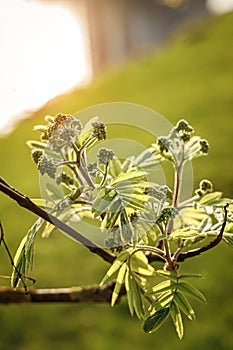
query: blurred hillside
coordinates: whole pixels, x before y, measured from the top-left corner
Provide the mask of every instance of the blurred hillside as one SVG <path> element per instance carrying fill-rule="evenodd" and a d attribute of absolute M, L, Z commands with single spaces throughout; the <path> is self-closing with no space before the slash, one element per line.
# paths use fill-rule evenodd
<path fill-rule="evenodd" d="M 55 98 L 19 125 L 13 133 L 0 140 L 1 175 L 12 185 L 29 196 L 36 197 L 40 194 L 37 171 L 30 158 L 30 154 L 24 142 L 37 136 L 32 130 L 32 126 L 42 122 L 45 114 L 55 115 L 60 112 L 72 114 L 96 104 L 117 101 L 141 104 L 156 110 L 174 124 L 180 117 L 184 117 L 195 127 L 196 131 L 210 142 L 211 150 L 209 157 L 196 160 L 194 167 L 197 181 L 204 177 L 210 179 L 214 182 L 216 189 L 223 189 L 226 195 L 232 196 L 232 159 L 231 146 L 233 121 L 232 116 L 233 98 L 232 100 L 233 56 L 232 45 L 233 29 L 233 13 L 196 24 L 180 33 L 165 47 L 159 52 L 130 63 L 119 69 L 110 71 L 96 79 L 89 87 Z M 138 321 L 131 318 L 128 314 L 127 305 L 123 303 L 112 310 L 106 305 L 63 305 L 36 306 L 32 305 L 0 307 L 0 323 L 1 329 L 0 350 L 19 350 L 23 349 L 38 350 L 46 346 L 52 349 L 83 349 L 88 350 L 123 349 L 153 349 L 154 347 L 193 350 L 197 348 L 209 350 L 229 350 L 233 348 L 233 340 L 230 335 L 233 318 L 233 307 L 231 294 L 232 276 L 229 267 L 233 261 L 232 250 L 225 245 L 187 264 L 189 269 L 207 276 L 200 287 L 207 296 L 208 305 L 198 305 L 197 320 L 195 324 L 186 323 L 186 335 L 184 341 L 179 342 L 172 329 L 168 327 L 149 337 L 143 335 Z M 38 236 L 34 275 L 38 279 L 37 287 L 68 286 L 99 282 L 107 267 L 105 263 L 59 233 L 55 233 L 47 240 L 42 240 Z M 7 239 L 12 250 L 16 247 L 35 217 L 16 205 L 4 195 L 0 194 L 0 217 L 5 229 Z M 1 263 L 0 274 L 10 273 L 10 268 Z M 0 261 L 6 261 L 6 255 L 0 250 Z M 9 281 L 1 280 L 2 286 Z"/>

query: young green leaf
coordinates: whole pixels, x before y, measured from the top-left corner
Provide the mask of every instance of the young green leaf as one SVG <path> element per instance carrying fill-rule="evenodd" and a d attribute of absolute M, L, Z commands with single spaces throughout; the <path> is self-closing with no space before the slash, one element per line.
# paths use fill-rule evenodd
<path fill-rule="evenodd" d="M 211 205 L 217 202 L 222 196 L 222 192 L 211 192 L 213 193 L 209 193 L 205 195 L 205 196 L 200 199 L 199 203 L 202 205 Z"/>
<path fill-rule="evenodd" d="M 47 144 L 39 141 L 32 140 L 28 140 L 26 143 L 29 148 L 31 149 L 36 148 L 41 149 L 45 149 L 47 146 Z"/>
<path fill-rule="evenodd" d="M 147 202 L 146 196 L 141 196 L 138 198 L 137 199 L 135 195 L 129 196 L 122 194 L 122 198 L 123 202 L 124 203 L 126 207 L 135 209 L 144 210 L 146 209 L 145 206 Z"/>
<path fill-rule="evenodd" d="M 117 221 L 119 217 L 123 210 L 121 198 L 115 197 L 117 198 L 109 207 L 107 215 L 105 215 L 104 219 L 101 224 L 101 228 L 113 228 Z"/>
<path fill-rule="evenodd" d="M 14 259 L 14 264 L 16 268 L 16 270 L 14 267 L 11 277 L 11 284 L 13 288 L 15 288 L 17 287 L 20 280 L 19 276 L 18 271 L 23 274 L 25 274 L 26 261 L 25 250 L 25 245 L 27 240 L 27 236 L 25 236 L 22 240 L 16 252 Z"/>
<path fill-rule="evenodd" d="M 178 284 L 177 283 L 177 288 L 182 292 L 187 294 L 193 297 L 201 302 L 205 303 L 207 302 L 205 297 L 199 290 L 187 283 L 183 282 L 182 282 Z"/>
<path fill-rule="evenodd" d="M 160 310 L 158 309 L 164 308 L 169 305 L 171 304 L 169 303 L 173 300 L 174 296 L 174 292 L 170 290 L 166 292 L 161 294 L 161 295 L 157 297 L 155 301 L 154 300 L 151 306 L 156 310 Z"/>
<path fill-rule="evenodd" d="M 38 231 L 41 227 L 45 221 L 41 218 L 39 218 L 33 225 L 29 230 L 26 235 L 21 242 L 18 248 L 14 258 L 14 264 L 19 272 L 23 274 L 24 275 L 26 275 L 30 267 L 31 269 L 33 264 L 34 249 L 34 245 L 35 237 Z M 11 280 L 11 284 L 13 288 L 16 288 L 18 284 L 20 279 L 19 278 L 18 272 L 14 268 L 12 273 Z"/>
<path fill-rule="evenodd" d="M 171 280 L 177 282 L 177 276 L 172 273 L 173 272 L 161 270 L 157 270 L 156 273 L 161 276 L 166 277 Z"/>
<path fill-rule="evenodd" d="M 204 277 L 200 274 L 183 274 L 179 276 L 179 280 L 192 279 L 201 279 Z"/>
<path fill-rule="evenodd" d="M 173 300 L 170 305 L 170 312 L 175 328 L 179 338 L 182 339 L 184 331 L 182 318 L 180 310 L 176 303 Z"/>
<path fill-rule="evenodd" d="M 114 290 L 112 294 L 111 302 L 111 306 L 115 306 L 114 305 L 119 295 L 123 281 L 124 281 L 125 273 L 126 273 L 127 265 L 125 262 L 120 268 L 117 277 L 115 284 Z"/>
<path fill-rule="evenodd" d="M 127 295 L 127 299 L 130 312 L 130 313 L 133 317 L 134 313 L 133 296 L 133 290 L 132 286 L 133 280 L 132 280 L 133 278 L 129 272 L 130 271 L 126 271 L 125 280 L 125 286 Z"/>
<path fill-rule="evenodd" d="M 51 183 L 47 183 L 46 186 L 46 192 L 50 199 L 55 200 L 63 200 L 64 196 L 64 193 L 57 187 L 59 186 L 56 186 Z"/>
<path fill-rule="evenodd" d="M 142 169 L 149 169 L 160 163 L 160 162 L 165 159 L 159 154 L 154 154 L 156 153 L 154 148 L 152 147 L 150 147 L 137 156 L 134 162 L 137 166 L 138 167 Z"/>
<path fill-rule="evenodd" d="M 129 249 L 122 251 L 114 261 L 113 263 L 102 280 L 100 284 L 101 285 L 102 285 L 109 280 L 118 269 L 122 266 L 125 261 L 129 256 L 132 250 L 132 248 L 129 248 Z"/>
<path fill-rule="evenodd" d="M 107 211 L 112 206 L 114 202 L 117 198 L 117 193 L 112 191 L 110 190 L 112 189 L 107 189 L 104 196 L 102 197 L 97 196 L 93 203 L 92 208 L 93 211 L 95 216 L 96 217 Z"/>
<path fill-rule="evenodd" d="M 174 238 L 178 238 L 185 239 L 196 236 L 200 233 L 196 230 L 190 230 L 190 228 L 186 227 L 185 228 L 179 229 L 178 229 L 174 231 L 170 234 L 170 237 Z"/>
<path fill-rule="evenodd" d="M 137 316 L 139 319 L 144 318 L 145 312 L 145 310 L 142 298 L 142 292 L 140 288 L 132 276 L 130 276 L 129 280 L 128 278 L 129 286 L 130 290 L 131 288 L 132 294 L 132 299 L 133 307 Z"/>
<path fill-rule="evenodd" d="M 224 232 L 231 233 L 233 233 L 233 222 L 228 224 L 227 224 L 225 228 Z"/>
<path fill-rule="evenodd" d="M 119 159 L 115 158 L 116 159 L 112 159 L 109 163 L 109 171 L 112 177 L 115 178 L 122 174 L 121 163 Z"/>
<path fill-rule="evenodd" d="M 166 280 L 153 287 L 146 292 L 146 295 L 150 295 L 163 293 L 163 292 L 167 291 L 171 291 L 177 288 L 177 284 L 169 280 Z"/>
<path fill-rule="evenodd" d="M 143 275 L 150 276 L 152 276 L 155 272 L 154 268 L 150 265 L 147 258 L 143 252 L 141 251 L 136 251 L 138 252 L 134 253 L 130 259 L 130 266 L 133 271 Z"/>
<path fill-rule="evenodd" d="M 54 229 L 55 231 L 55 226 L 48 222 L 46 222 L 46 223 L 41 236 L 43 237 L 41 238 L 48 238 L 52 232 Z"/>
<path fill-rule="evenodd" d="M 93 130 L 92 125 L 93 123 L 98 121 L 100 119 L 97 116 L 92 118 L 87 122 L 87 123 L 83 129 L 79 138 L 78 142 L 77 142 L 80 147 L 92 134 Z"/>
<path fill-rule="evenodd" d="M 53 201 L 51 201 L 44 199 L 31 199 L 33 203 L 42 208 L 45 210 L 49 211 L 49 210 L 53 209 L 55 205 Z"/>
<path fill-rule="evenodd" d="M 194 310 L 193 309 L 191 305 L 183 293 L 178 292 L 180 291 L 175 291 L 177 292 L 174 295 L 174 300 L 180 308 L 189 319 L 193 321 L 196 319 Z"/>
<path fill-rule="evenodd" d="M 160 328 L 161 326 L 166 320 L 170 311 L 168 307 L 167 307 L 159 310 L 145 320 L 143 325 L 143 329 L 145 333 L 149 333 L 154 332 Z"/>
<path fill-rule="evenodd" d="M 130 181 L 130 180 L 137 179 L 145 177 L 145 172 L 141 171 L 132 171 L 128 173 L 125 173 L 121 174 L 111 182 L 111 185 L 118 184 L 121 182 L 128 182 L 129 185 Z"/>
<path fill-rule="evenodd" d="M 228 236 L 224 236 L 223 239 L 225 242 L 226 243 L 232 248 L 233 248 L 233 237 Z"/>

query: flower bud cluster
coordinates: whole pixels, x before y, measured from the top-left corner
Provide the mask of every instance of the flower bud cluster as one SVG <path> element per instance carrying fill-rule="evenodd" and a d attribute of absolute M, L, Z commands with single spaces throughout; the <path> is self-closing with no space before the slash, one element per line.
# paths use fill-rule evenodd
<path fill-rule="evenodd" d="M 154 198 L 160 201 L 165 199 L 166 197 L 165 193 L 159 190 L 158 188 L 154 187 L 150 186 L 152 187 L 147 187 L 145 190 L 145 194 L 148 194 L 149 196 Z"/>
<path fill-rule="evenodd" d="M 172 207 L 167 207 L 163 209 L 158 219 L 157 218 L 157 223 L 164 223 L 166 225 L 168 224 L 170 220 L 174 219 L 178 213 L 178 210 L 176 208 Z"/>
<path fill-rule="evenodd" d="M 157 199 L 161 201 L 167 198 L 172 200 L 173 196 L 173 194 L 170 188 L 166 185 L 162 185 L 158 187 L 153 187 L 153 186 L 146 188 L 145 193 L 152 197 Z"/>
<path fill-rule="evenodd" d="M 40 157 L 38 164 L 38 169 L 40 172 L 42 176 L 46 174 L 50 177 L 54 179 L 56 178 L 57 165 L 54 163 L 52 158 L 46 154 L 44 152 L 43 156 Z"/>
<path fill-rule="evenodd" d="M 92 134 L 94 138 L 95 137 L 99 140 L 105 140 L 107 135 L 106 128 L 105 124 L 104 123 L 100 121 L 96 121 L 91 124 L 93 129 L 93 130 Z"/>
<path fill-rule="evenodd" d="M 194 131 L 193 127 L 189 125 L 187 121 L 183 119 L 179 121 L 173 130 L 177 133 L 179 134 L 181 141 L 182 139 L 185 143 L 189 141 L 191 137 L 191 133 L 195 132 Z"/>
<path fill-rule="evenodd" d="M 74 141 L 75 143 L 75 138 L 79 136 L 83 128 L 81 122 L 73 116 L 64 114 L 58 114 L 54 119 L 53 123 L 50 123 L 47 131 L 50 149 L 58 153 L 60 152 L 62 148 L 66 146 L 70 146 Z"/>
<path fill-rule="evenodd" d="M 106 164 L 111 160 L 112 160 L 115 155 L 115 154 L 112 150 L 105 148 L 100 148 L 97 154 L 98 162 L 100 164 Z"/>
<path fill-rule="evenodd" d="M 168 199 L 172 200 L 173 198 L 173 193 L 171 189 L 166 185 L 161 185 L 159 188 L 159 190 L 165 194 L 167 199 Z"/>

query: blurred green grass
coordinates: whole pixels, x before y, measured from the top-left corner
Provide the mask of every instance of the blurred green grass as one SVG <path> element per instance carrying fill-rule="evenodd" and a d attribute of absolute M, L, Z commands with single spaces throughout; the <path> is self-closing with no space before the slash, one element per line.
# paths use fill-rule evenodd
<path fill-rule="evenodd" d="M 233 100 L 232 96 L 233 60 L 232 40 L 233 34 L 232 13 L 193 25 L 174 37 L 174 39 L 158 52 L 131 62 L 120 68 L 112 69 L 96 79 L 90 86 L 53 99 L 31 117 L 20 124 L 12 134 L 0 140 L 1 175 L 12 185 L 30 197 L 37 197 L 39 193 L 38 175 L 25 144 L 26 140 L 35 137 L 31 126 L 41 122 L 44 115 L 49 114 L 54 115 L 60 112 L 73 113 L 96 104 L 117 101 L 141 104 L 156 110 L 174 124 L 180 117 L 184 117 L 195 127 L 196 131 L 210 142 L 211 150 L 209 157 L 196 160 L 194 166 L 196 183 L 203 177 L 213 180 L 216 189 L 224 191 L 226 195 L 232 196 L 232 135 L 233 125 L 232 114 Z M 231 327 L 233 319 L 232 278 L 230 267 L 233 261 L 232 250 L 224 245 L 203 256 L 187 262 L 187 270 L 202 273 L 206 278 L 198 284 L 207 297 L 208 305 L 195 305 L 197 309 L 197 322 L 192 324 L 187 320 L 185 337 L 182 342 L 178 341 L 174 331 L 169 323 L 155 335 L 143 336 L 140 321 L 130 318 L 125 301 L 113 309 L 106 305 L 20 305 L 0 306 L 0 350 L 23 349 L 38 350 L 43 348 L 101 350 L 110 349 L 150 349 L 154 347 L 192 350 L 197 349 L 210 349 L 229 350 L 233 348 L 233 340 L 231 336 Z M 108 266 L 99 258 L 90 254 L 83 248 L 56 231 L 47 241 L 38 237 L 36 245 L 35 267 L 32 275 L 37 279 L 37 287 L 65 287 L 99 282 Z M 18 206 L 1 193 L 0 198 L 0 215 L 10 247 L 14 251 L 35 217 Z M 6 262 L 7 257 L 1 248 L 0 253 L 1 266 L 0 274 L 10 274 L 10 266 Z M 7 284 L 8 280 L 1 279 L 1 285 Z"/>

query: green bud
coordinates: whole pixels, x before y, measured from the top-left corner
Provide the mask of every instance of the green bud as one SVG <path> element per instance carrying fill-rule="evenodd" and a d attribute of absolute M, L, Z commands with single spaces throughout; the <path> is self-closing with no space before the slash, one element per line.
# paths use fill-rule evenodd
<path fill-rule="evenodd" d="M 188 142 L 190 139 L 190 134 L 185 132 L 185 134 L 184 132 L 181 136 L 181 138 L 184 142 Z"/>
<path fill-rule="evenodd" d="M 97 155 L 99 164 L 106 164 L 111 160 L 112 160 L 115 154 L 114 153 L 112 150 L 105 148 L 100 148 Z"/>
<path fill-rule="evenodd" d="M 159 147 L 161 152 L 165 152 L 163 151 L 168 152 L 169 150 L 169 148 L 171 144 L 171 139 L 170 141 L 168 137 L 160 136 L 162 137 L 158 137 L 157 143 Z"/>
<path fill-rule="evenodd" d="M 33 161 L 34 161 L 37 165 L 39 161 L 42 156 L 43 156 L 44 152 L 42 150 L 38 149 L 36 149 L 32 150 L 32 153 L 31 153 Z"/>
<path fill-rule="evenodd" d="M 107 135 L 106 128 L 105 124 L 104 123 L 100 121 L 96 121 L 91 124 L 93 129 L 93 136 L 97 138 L 99 140 L 105 140 Z"/>
<path fill-rule="evenodd" d="M 134 212 L 129 215 L 130 221 L 132 224 L 136 223 L 140 220 L 140 216 L 141 217 L 139 212 Z"/>
<path fill-rule="evenodd" d="M 200 145 L 200 152 L 204 154 L 208 154 L 209 149 L 209 145 L 207 141 L 208 140 L 203 139 L 199 141 Z"/>
<path fill-rule="evenodd" d="M 72 177 L 70 176 L 65 172 L 61 172 L 56 178 L 56 181 L 59 186 L 61 183 L 65 184 L 69 186 L 69 185 L 73 185 L 74 183 L 74 181 Z"/>
<path fill-rule="evenodd" d="M 43 155 L 39 160 L 38 165 L 38 169 L 40 172 L 42 176 L 46 174 L 50 177 L 54 179 L 56 178 L 57 165 L 55 163 L 54 165 L 53 159 L 49 156 L 45 154 L 43 154 Z"/>
<path fill-rule="evenodd" d="M 166 185 L 162 185 L 159 187 L 159 191 L 163 192 L 166 196 L 166 198 L 170 199 L 171 201 L 173 198 L 173 193 L 171 189 Z"/>
<path fill-rule="evenodd" d="M 189 125 L 187 121 L 183 119 L 182 119 L 179 121 L 178 122 L 175 128 L 178 132 L 180 131 L 188 133 L 192 133 L 194 131 L 193 127 Z"/>
<path fill-rule="evenodd" d="M 197 189 L 196 191 L 195 189 L 195 194 L 199 196 L 199 197 L 203 197 L 204 193 L 201 189 Z"/>
<path fill-rule="evenodd" d="M 213 190 L 213 184 L 208 180 L 204 179 L 200 182 L 199 187 L 199 188 L 205 192 L 212 192 Z"/>
<path fill-rule="evenodd" d="M 166 225 L 168 224 L 170 220 L 174 219 L 178 213 L 178 210 L 176 208 L 172 207 L 167 207 L 163 209 L 158 219 L 157 220 L 158 223 L 164 223 Z"/>
<path fill-rule="evenodd" d="M 152 197 L 158 200 L 164 200 L 166 198 L 166 194 L 162 191 L 159 191 L 161 190 L 155 187 L 147 187 L 145 190 L 145 194 L 147 194 L 151 197 Z"/>

